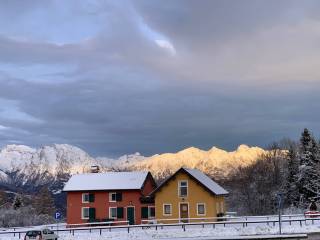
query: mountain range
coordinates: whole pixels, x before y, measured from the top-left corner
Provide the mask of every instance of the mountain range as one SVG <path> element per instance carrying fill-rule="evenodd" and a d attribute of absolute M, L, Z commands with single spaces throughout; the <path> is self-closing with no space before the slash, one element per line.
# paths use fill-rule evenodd
<path fill-rule="evenodd" d="M 109 170 L 121 171 L 125 170 L 129 171 L 136 170 L 151 171 L 155 178 L 160 179 L 164 178 L 181 167 L 197 168 L 209 175 L 218 178 L 226 177 L 234 170 L 240 166 L 246 166 L 251 164 L 257 160 L 259 156 L 266 153 L 264 149 L 257 147 L 250 147 L 245 145 L 241 145 L 234 151 L 230 152 L 214 147 L 207 151 L 192 147 L 183 150 L 176 153 L 170 153 L 158 154 L 148 157 L 143 156 L 138 153 L 123 156 L 117 159 L 102 157 L 94 158 L 81 149 L 72 145 L 62 144 L 55 144 L 48 146 L 44 146 L 37 149 L 22 145 L 8 145 L 0 150 L 0 187 L 12 190 L 18 189 L 25 190 L 31 190 L 44 185 L 54 186 L 59 185 L 58 189 L 52 189 L 53 192 L 60 192 L 63 184 L 72 174 L 88 172 L 92 165 L 99 165 L 102 171 L 111 171 Z"/>
<path fill-rule="evenodd" d="M 73 174 L 89 172 L 92 165 L 99 165 L 102 172 L 111 171 L 151 171 L 154 177 L 159 181 L 164 178 L 181 167 L 197 168 L 209 175 L 217 180 L 227 178 L 235 170 L 240 166 L 247 166 L 255 162 L 259 157 L 268 151 L 258 147 L 250 147 L 245 145 L 241 145 L 235 150 L 230 152 L 214 147 L 206 151 L 193 147 L 188 148 L 175 153 L 170 153 L 158 154 L 148 157 L 143 156 L 138 153 L 122 156 L 116 159 L 105 157 L 93 157 L 78 147 L 66 144 L 52 144 L 54 145 L 44 146 L 37 149 L 23 145 L 7 145 L 0 150 L 0 190 L 4 190 L 8 193 L 13 194 L 19 192 L 24 192 L 32 195 L 37 192 L 43 187 L 48 187 L 54 196 L 56 205 L 58 209 L 64 210 L 65 204 L 65 194 L 61 191 L 65 183 Z"/>

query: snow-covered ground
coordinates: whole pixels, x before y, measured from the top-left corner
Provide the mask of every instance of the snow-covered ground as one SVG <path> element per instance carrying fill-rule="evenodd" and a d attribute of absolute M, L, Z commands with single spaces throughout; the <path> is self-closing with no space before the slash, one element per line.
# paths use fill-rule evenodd
<path fill-rule="evenodd" d="M 111 233 L 108 229 L 103 229 L 101 237 L 98 229 L 92 230 L 91 233 L 87 230 L 83 231 L 75 231 L 73 236 L 69 231 L 65 232 L 59 232 L 60 239 L 69 240 L 77 240 L 84 239 L 89 240 L 98 239 L 119 239 L 123 240 L 136 239 L 146 240 L 153 239 L 187 239 L 185 238 L 198 239 L 219 238 L 236 236 L 259 235 L 267 235 L 278 234 L 279 228 L 278 223 L 274 227 L 272 223 L 268 225 L 265 223 L 250 223 L 246 228 L 241 224 L 222 226 L 224 225 L 216 225 L 213 229 L 213 225 L 197 226 L 186 226 L 185 232 L 181 226 L 165 226 L 162 228 L 158 227 L 157 231 L 154 226 L 146 229 L 138 228 L 131 228 L 128 234 L 127 228 L 121 229 L 112 229 Z M 304 221 L 300 227 L 300 222 L 293 222 L 291 226 L 287 223 L 283 223 L 282 233 L 287 234 L 299 233 L 320 232 L 320 220 L 316 220 L 313 225 L 309 220 L 305 225 Z M 9 240 L 18 239 L 18 234 L 14 238 L 13 234 L 1 234 L 0 239 Z M 64 227 L 61 225 L 60 229 Z M 26 230 L 22 228 L 19 230 Z"/>

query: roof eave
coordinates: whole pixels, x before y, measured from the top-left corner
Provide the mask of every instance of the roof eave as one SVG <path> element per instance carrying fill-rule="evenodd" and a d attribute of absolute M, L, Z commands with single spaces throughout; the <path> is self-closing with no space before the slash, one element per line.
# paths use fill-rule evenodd
<path fill-rule="evenodd" d="M 91 191 L 130 191 L 135 190 L 139 191 L 141 189 L 139 188 L 134 188 L 130 189 L 85 189 L 69 190 L 62 190 L 62 192 L 76 192 Z"/>

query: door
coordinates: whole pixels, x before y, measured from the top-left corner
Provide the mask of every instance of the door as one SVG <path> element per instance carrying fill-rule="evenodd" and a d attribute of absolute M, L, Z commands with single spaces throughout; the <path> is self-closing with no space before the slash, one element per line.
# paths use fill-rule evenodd
<path fill-rule="evenodd" d="M 181 203 L 180 206 L 180 216 L 181 222 L 188 222 L 189 214 L 188 208 L 188 204 L 186 203 Z"/>
<path fill-rule="evenodd" d="M 135 223 L 134 208 L 135 207 L 127 207 L 127 220 L 130 225 L 134 225 Z"/>

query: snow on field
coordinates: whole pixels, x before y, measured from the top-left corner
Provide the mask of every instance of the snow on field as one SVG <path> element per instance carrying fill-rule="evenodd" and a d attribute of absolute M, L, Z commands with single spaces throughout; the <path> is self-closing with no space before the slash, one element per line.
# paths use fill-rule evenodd
<path fill-rule="evenodd" d="M 162 229 L 155 230 L 155 228 L 142 229 L 140 228 L 130 229 L 129 233 L 127 232 L 127 228 L 121 229 L 114 229 L 110 232 L 107 230 L 103 230 L 101 237 L 98 230 L 94 230 L 90 233 L 88 230 L 84 231 L 75 231 L 74 236 L 68 232 L 59 232 L 60 239 L 67 240 L 78 240 L 82 239 L 91 240 L 98 239 L 96 240 L 119 239 L 123 240 L 136 239 L 146 240 L 157 239 L 184 239 L 189 238 L 194 239 L 219 238 L 235 236 L 260 235 L 267 235 L 278 234 L 279 228 L 277 224 L 274 227 L 271 223 L 270 226 L 265 224 L 249 225 L 248 227 L 244 227 L 241 225 L 228 225 L 225 227 L 221 225 L 213 227 L 213 225 L 207 225 L 203 228 L 202 226 L 186 226 L 186 230 L 184 232 L 181 226 L 170 227 L 166 226 Z M 287 224 L 284 224 L 282 232 L 286 234 L 297 233 L 320 232 L 320 220 L 314 224 L 308 222 L 306 226 L 303 222 L 302 228 L 298 222 L 291 225 Z M 3 235 L 0 235 L 0 240 L 18 240 L 17 234 L 15 238 L 12 234 L 7 234 Z"/>

